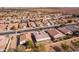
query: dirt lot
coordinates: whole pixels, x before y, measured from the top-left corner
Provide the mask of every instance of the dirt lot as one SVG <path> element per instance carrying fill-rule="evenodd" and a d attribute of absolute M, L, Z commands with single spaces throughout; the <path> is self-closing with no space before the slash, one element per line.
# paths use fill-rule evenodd
<path fill-rule="evenodd" d="M 75 46 L 72 46 L 74 45 L 70 42 L 73 41 L 79 41 L 79 37 L 75 37 L 70 39 L 69 39 L 57 42 L 53 43 L 54 42 L 45 43 L 45 45 L 47 52 L 53 51 L 53 52 L 57 51 L 52 47 L 56 47 L 54 46 L 59 47 L 57 48 L 61 50 L 57 52 L 69 52 L 78 51 L 79 49 L 79 48 L 75 48 Z M 61 46 L 62 43 L 68 45 L 70 48 L 69 47 L 68 51 L 65 51 Z"/>

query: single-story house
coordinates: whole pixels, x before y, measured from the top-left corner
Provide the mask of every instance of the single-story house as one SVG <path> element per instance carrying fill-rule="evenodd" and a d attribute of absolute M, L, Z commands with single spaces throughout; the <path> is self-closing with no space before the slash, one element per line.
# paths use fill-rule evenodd
<path fill-rule="evenodd" d="M 51 39 L 49 35 L 44 31 L 36 31 L 34 32 L 33 33 L 33 34 L 35 38 L 35 39 L 37 42 L 41 41 L 50 40 Z"/>
<path fill-rule="evenodd" d="M 56 28 L 64 34 L 67 35 L 72 35 L 72 31 L 69 30 L 65 27 L 58 27 L 60 28 Z"/>
<path fill-rule="evenodd" d="M 31 35 L 31 33 L 24 33 L 20 35 L 20 44 L 23 44 L 29 40 L 32 40 Z"/>
<path fill-rule="evenodd" d="M 65 35 L 56 29 L 54 28 L 50 29 L 49 28 L 46 32 L 53 38 L 55 38 L 55 39 L 64 37 Z"/>

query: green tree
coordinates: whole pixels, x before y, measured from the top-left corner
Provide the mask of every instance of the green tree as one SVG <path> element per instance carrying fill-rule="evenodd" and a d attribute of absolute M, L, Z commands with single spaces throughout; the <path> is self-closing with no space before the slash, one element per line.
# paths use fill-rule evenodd
<path fill-rule="evenodd" d="M 28 48 L 33 48 L 33 45 L 31 40 L 29 40 L 28 43 Z"/>

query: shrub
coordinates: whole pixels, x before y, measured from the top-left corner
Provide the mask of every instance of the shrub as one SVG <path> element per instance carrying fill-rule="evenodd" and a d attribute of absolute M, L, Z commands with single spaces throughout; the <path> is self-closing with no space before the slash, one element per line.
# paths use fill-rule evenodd
<path fill-rule="evenodd" d="M 69 48 L 69 46 L 65 44 L 61 44 L 61 47 L 65 50 L 67 51 Z"/>
<path fill-rule="evenodd" d="M 22 45 L 18 45 L 16 49 L 17 52 L 24 52 L 26 48 Z"/>
<path fill-rule="evenodd" d="M 79 41 L 75 41 L 77 42 L 72 42 L 73 45 L 79 47 Z"/>
<path fill-rule="evenodd" d="M 43 51 L 43 53 L 46 49 L 45 50 L 45 45 L 41 43 L 41 44 L 38 45 L 38 51 Z"/>

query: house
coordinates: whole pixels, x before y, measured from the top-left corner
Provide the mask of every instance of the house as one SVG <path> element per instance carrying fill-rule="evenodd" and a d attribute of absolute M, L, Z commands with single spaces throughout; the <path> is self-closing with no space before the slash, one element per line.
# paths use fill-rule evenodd
<path fill-rule="evenodd" d="M 79 29 L 79 25 L 77 24 L 78 25 L 72 25 L 76 28 Z"/>
<path fill-rule="evenodd" d="M 64 27 L 68 28 L 67 29 L 73 32 L 78 31 L 79 29 L 78 30 L 77 26 L 73 25 L 69 25 Z"/>
<path fill-rule="evenodd" d="M 29 33 L 24 33 L 20 35 L 20 44 L 24 44 L 25 43 L 29 40 L 31 40 L 32 42 L 31 33 L 27 32 Z"/>
<path fill-rule="evenodd" d="M 42 22 L 38 21 L 39 22 L 35 22 L 37 27 L 40 27 L 38 26 L 43 27 L 44 26 Z"/>
<path fill-rule="evenodd" d="M 72 35 L 72 31 L 71 31 L 64 27 L 61 27 L 57 28 L 58 30 L 66 35 Z"/>
<path fill-rule="evenodd" d="M 18 27 L 21 28 L 19 29 L 26 28 L 27 27 L 27 23 L 20 23 Z"/>
<path fill-rule="evenodd" d="M 42 41 L 49 40 L 51 39 L 49 35 L 44 31 L 34 31 L 33 34 L 34 36 L 36 41 L 38 42 Z"/>
<path fill-rule="evenodd" d="M 5 51 L 6 48 L 8 43 L 9 39 L 5 36 L 0 35 L 0 52 Z"/>
<path fill-rule="evenodd" d="M 79 26 L 77 25 L 68 25 L 70 26 L 65 26 L 68 30 L 72 31 L 73 34 L 71 34 L 75 36 L 79 35 Z"/>
<path fill-rule="evenodd" d="M 11 30 L 18 29 L 18 23 L 11 23 L 8 25 L 8 29 Z"/>
<path fill-rule="evenodd" d="M 49 28 L 46 32 L 53 38 L 57 39 L 58 38 L 63 38 L 65 35 L 56 29 L 54 28 L 50 29 Z"/>
<path fill-rule="evenodd" d="M 36 24 L 34 22 L 30 22 L 32 27 L 36 27 Z"/>

